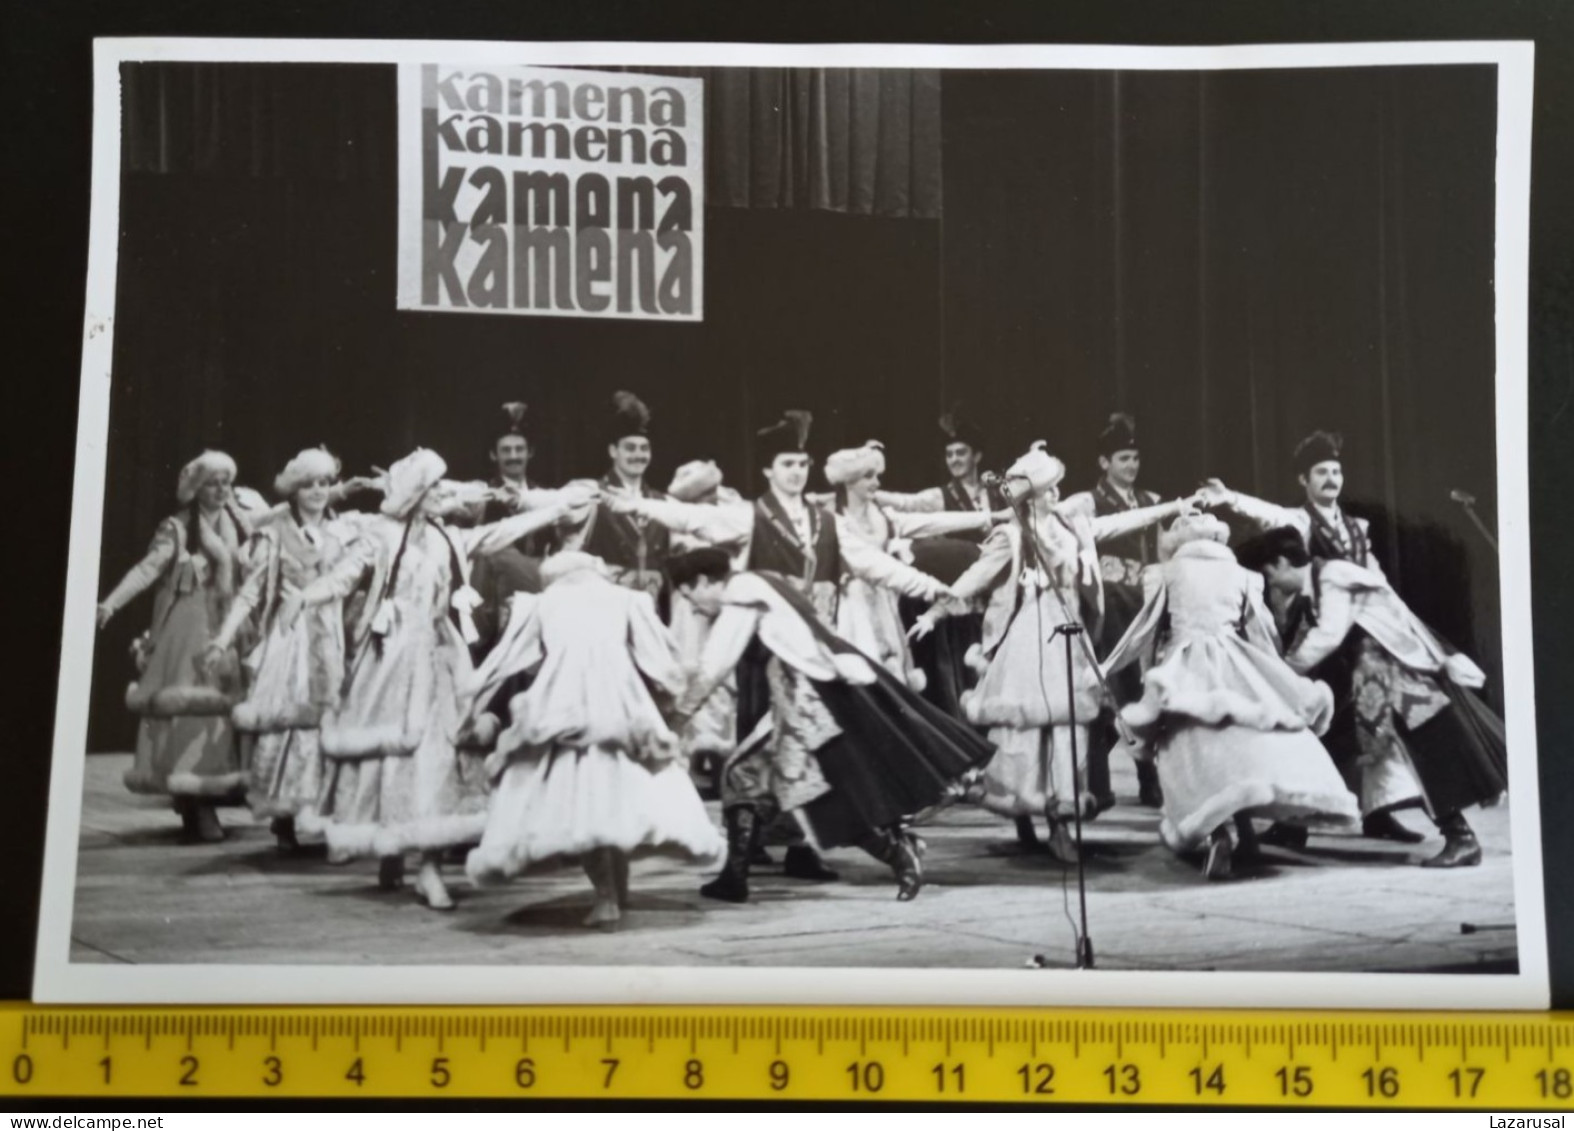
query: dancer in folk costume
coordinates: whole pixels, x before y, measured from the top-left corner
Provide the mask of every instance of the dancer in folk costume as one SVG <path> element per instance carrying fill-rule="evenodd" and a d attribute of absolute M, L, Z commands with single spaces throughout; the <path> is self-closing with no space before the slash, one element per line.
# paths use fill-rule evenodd
<path fill-rule="evenodd" d="M 1158 562 L 1156 529 L 1147 527 L 1129 534 L 1100 541 L 1098 549 L 1104 601 L 1103 616 L 1096 621 L 1092 636 L 1096 654 L 1106 658 L 1127 630 L 1144 603 L 1142 571 Z M 1101 476 L 1093 490 L 1069 496 L 1062 504 L 1063 512 L 1081 512 L 1096 517 L 1123 513 L 1159 504 L 1160 496 L 1136 486 L 1142 463 L 1134 418 L 1124 413 L 1112 414 L 1098 439 L 1098 460 Z M 1121 738 L 1112 716 L 1117 705 L 1107 702 L 1091 729 L 1088 762 L 1089 786 L 1101 808 L 1111 808 L 1116 801 L 1111 784 L 1109 758 Z M 1159 807 L 1162 797 L 1153 762 L 1139 758 L 1137 765 L 1140 805 Z M 1112 690 L 1121 703 L 1140 694 L 1140 673 L 1133 667 L 1111 675 Z"/>
<path fill-rule="evenodd" d="M 968 533 L 983 537 L 998 514 L 975 509 L 932 512 L 905 512 L 885 509 L 875 500 L 886 465 L 883 446 L 874 440 L 862 447 L 834 452 L 826 461 L 824 475 L 835 491 L 836 532 L 842 546 L 858 541 L 909 565 L 913 563 L 912 543 L 916 539 Z M 900 614 L 898 592 L 886 584 L 874 584 L 848 572 L 840 581 L 835 628 L 838 635 L 878 662 L 915 691 L 923 692 L 927 683 L 925 673 L 914 663 Z M 1011 517 L 1004 508 L 997 516 L 1003 520 Z"/>
<path fill-rule="evenodd" d="M 665 526 L 638 513 L 595 506 L 582 536 L 582 549 L 607 563 L 615 583 L 650 594 L 665 613 L 666 599 L 664 564 L 669 552 L 670 534 Z M 605 499 L 660 500 L 663 496 L 644 482 L 652 460 L 651 411 L 633 392 L 617 391 L 605 429 L 610 467 L 600 484 Z"/>
<path fill-rule="evenodd" d="M 1341 505 L 1343 485 L 1343 438 L 1337 434 L 1318 430 L 1303 439 L 1293 451 L 1294 467 L 1305 498 L 1299 506 L 1283 507 L 1229 489 L 1218 479 L 1210 480 L 1205 490 L 1209 505 L 1221 506 L 1253 523 L 1261 532 L 1287 526 L 1296 530 L 1314 559 L 1348 561 L 1381 577 L 1383 572 L 1372 546 L 1368 520 L 1348 514 Z M 1422 787 L 1411 767 L 1395 753 L 1377 753 L 1356 760 L 1353 743 L 1331 739 L 1333 755 L 1362 803 L 1364 836 L 1409 844 L 1421 843 L 1423 836 L 1395 819 L 1395 811 L 1421 804 Z M 1295 847 L 1305 844 L 1305 830 L 1274 828 L 1264 837 L 1265 841 Z M 1285 611 L 1284 598 L 1270 587 L 1270 604 L 1282 620 Z"/>
<path fill-rule="evenodd" d="M 243 576 L 245 555 L 257 521 L 268 513 L 259 495 L 234 486 L 236 463 L 225 453 L 207 450 L 180 470 L 176 492 L 181 511 L 160 523 L 146 555 L 98 606 L 97 623 L 100 629 L 126 604 L 156 584 L 152 625 L 133 648 L 139 675 L 127 691 L 127 707 L 141 717 L 134 761 L 124 780 L 132 792 L 171 795 L 188 838 L 212 843 L 225 837 L 214 804 L 238 799 L 245 787 L 242 752 L 229 716 L 243 689 L 233 649 L 204 664 L 204 647 L 226 616 Z"/>
<path fill-rule="evenodd" d="M 253 814 L 268 819 L 281 849 L 295 849 L 298 834 L 321 831 L 317 809 L 323 782 L 322 759 L 317 730 L 324 711 L 337 703 L 345 671 L 345 617 L 342 601 L 326 601 L 285 628 L 277 615 L 284 596 L 306 587 L 333 567 L 360 531 L 361 514 L 335 515 L 329 505 L 340 485 L 340 461 L 323 447 L 303 450 L 275 478 L 275 491 L 287 501 L 283 516 L 261 526 L 253 541 L 249 572 L 226 617 L 206 649 L 206 666 L 217 669 L 242 635 L 253 635 L 257 642 L 242 662 L 248 677 L 246 699 L 235 707 L 231 717 L 238 731 L 253 735 L 247 795 Z M 371 481 L 353 480 L 351 486 L 370 485 Z"/>
<path fill-rule="evenodd" d="M 1397 763 L 1418 783 L 1421 804 L 1445 839 L 1442 850 L 1421 862 L 1425 868 L 1479 865 L 1483 851 L 1462 810 L 1498 802 L 1506 789 L 1507 771 L 1504 724 L 1476 694 L 1486 676 L 1468 657 L 1450 648 L 1420 621 L 1379 573 L 1341 559 L 1319 559 L 1309 553 L 1298 530 L 1282 526 L 1241 547 L 1241 561 L 1261 570 L 1288 609 L 1283 639 L 1288 664 L 1296 670 L 1327 681 L 1335 691 L 1336 721 L 1325 740 L 1339 761 L 1357 770 L 1348 775 L 1366 813 L 1378 799 L 1363 791 L 1381 788 L 1386 777 L 1370 773 L 1373 767 Z"/>
<path fill-rule="evenodd" d="M 556 495 L 528 474 L 533 448 L 525 423 L 527 405 L 520 401 L 502 405 L 506 425 L 494 441 L 490 455 L 497 473 L 488 483 L 495 493 L 472 507 L 464 517 L 466 525 L 487 525 L 534 506 L 551 505 Z M 513 594 L 540 592 L 539 568 L 543 554 L 542 535 L 536 532 L 500 550 L 477 558 L 472 569 L 471 583 L 483 600 L 474 617 L 480 639 L 471 653 L 483 657 L 499 637 Z"/>
<path fill-rule="evenodd" d="M 1262 577 L 1238 564 L 1228 545 L 1229 527 L 1209 514 L 1179 518 L 1158 540 L 1162 563 L 1147 568 L 1141 577 L 1147 600 L 1107 660 L 1107 672 L 1116 673 L 1142 659 L 1141 698 L 1122 707 L 1122 718 L 1143 740 L 1163 788 L 1161 837 L 1176 853 L 1204 852 L 1202 872 L 1210 881 L 1230 875 L 1234 846 L 1232 826 L 1249 831 L 1252 818 L 1267 818 L 1295 826 L 1354 827 L 1360 809 L 1318 738 L 1333 717 L 1333 695 L 1326 685 L 1297 675 L 1280 657 L 1271 614 L 1264 603 Z"/>
<path fill-rule="evenodd" d="M 740 687 L 764 693 L 744 697 L 739 731 L 752 731 L 769 719 L 766 754 L 746 770 L 735 760 L 728 774 L 753 779 L 747 800 L 727 805 L 728 854 L 721 877 L 701 890 L 712 898 L 743 903 L 748 897 L 749 848 L 756 821 L 767 800 L 789 813 L 821 847 L 857 846 L 893 870 L 899 900 L 912 900 L 922 887 L 921 842 L 903 826 L 907 816 L 938 804 L 962 775 L 989 758 L 993 750 L 976 731 L 932 706 L 871 658 L 828 630 L 799 585 L 776 570 L 732 573 L 725 555 L 699 549 L 671 561 L 673 584 L 714 621 L 697 676 L 680 702 L 679 717 L 697 709 L 714 689 L 736 671 Z M 753 733 L 744 744 L 743 762 L 749 762 Z"/>
<path fill-rule="evenodd" d="M 983 482 L 982 469 L 985 448 L 980 429 L 961 414 L 959 407 L 939 417 L 938 426 L 944 442 L 943 457 L 949 476 L 947 483 L 912 494 L 878 492 L 874 501 L 889 511 L 1001 513 L 1009 508 L 997 484 Z M 962 695 L 976 683 L 977 675 L 964 659 L 969 649 L 981 640 L 982 616 L 976 612 L 947 617 L 928 635 L 911 645 L 914 661 L 925 676 L 924 697 L 958 718 L 962 715 Z M 952 532 L 942 536 L 915 537 L 911 546 L 914 566 L 950 585 L 976 561 L 989 527 Z M 903 623 L 910 627 L 925 607 L 911 598 L 902 598 Z"/>
<path fill-rule="evenodd" d="M 458 726 L 457 687 L 472 671 L 468 646 L 477 637 L 470 616 L 479 599 L 467 582 L 469 559 L 503 548 L 548 525 L 591 496 L 584 492 L 486 526 L 463 530 L 447 526 L 440 516 L 453 506 L 441 456 L 419 448 L 388 469 L 382 508 L 331 571 L 284 599 L 277 619 L 288 630 L 299 610 L 343 599 L 369 580 L 370 589 L 352 635 L 350 668 L 342 702 L 323 716 L 320 745 L 329 760 L 322 809 L 331 860 L 379 856 L 383 886 L 397 887 L 408 850 L 422 853 L 416 895 L 436 910 L 454 906 L 438 867 L 443 850 L 474 842 L 484 825 L 485 785 L 479 757 L 456 749 Z"/>
<path fill-rule="evenodd" d="M 677 468 L 664 498 L 610 496 L 603 505 L 609 513 L 635 516 L 669 530 L 671 554 L 709 546 L 720 547 L 740 568 L 746 556 L 753 522 L 753 506 L 723 482 L 723 472 L 713 460 L 693 460 Z M 701 782 L 713 783 L 722 761 L 736 744 L 736 681 L 729 680 L 717 689 L 695 715 L 684 723 L 681 736 L 694 773 Z M 686 670 L 696 669 L 711 622 L 674 588 L 670 593 L 670 625 Z"/>
<path fill-rule="evenodd" d="M 628 904 L 629 860 L 652 853 L 702 865 L 719 860 L 725 847 L 685 770 L 682 743 L 663 718 L 661 704 L 670 708 L 686 682 L 675 641 L 659 619 L 651 595 L 613 584 L 601 559 L 569 549 L 549 556 L 542 565 L 543 593 L 517 596 L 506 634 L 467 688 L 466 713 L 485 703 L 516 673 L 534 674 L 527 690 L 513 697 L 508 713 L 513 721 L 500 736 L 486 766 L 494 784 L 481 843 L 468 857 L 467 872 L 477 884 L 507 880 L 542 860 L 578 859 L 595 888 L 595 903 L 585 925 L 614 929 Z"/>
<path fill-rule="evenodd" d="M 1065 650 L 1051 631 L 1074 620 L 1080 607 L 1102 610 L 1102 594 L 1095 550 L 1098 539 L 1119 536 L 1185 512 L 1188 499 L 1108 516 L 1063 513 L 1056 507 L 1065 467 L 1038 442 L 1008 470 L 1003 487 L 1018 512 L 1018 521 L 995 528 L 983 546 L 979 561 L 952 586 L 953 597 L 933 607 L 914 624 L 914 635 L 926 635 L 940 618 L 967 610 L 974 599 L 987 599 L 982 641 L 973 658 L 985 670 L 963 706 L 968 721 L 985 728 L 998 751 L 985 770 L 983 805 L 998 813 L 1027 820 L 1040 813 L 1049 818 L 1050 850 L 1065 862 L 1077 859 L 1068 826 L 1079 804 L 1088 814 L 1096 810 L 1072 754 L 1073 731 L 1078 751 L 1086 750 L 1087 727 L 1098 711 L 1099 678 L 1084 649 L 1074 650 L 1069 682 Z"/>

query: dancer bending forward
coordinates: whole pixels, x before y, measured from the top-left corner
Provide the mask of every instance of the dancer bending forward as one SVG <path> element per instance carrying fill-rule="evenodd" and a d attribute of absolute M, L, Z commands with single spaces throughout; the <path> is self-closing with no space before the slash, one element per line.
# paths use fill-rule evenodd
<path fill-rule="evenodd" d="M 1145 740 L 1156 762 L 1163 793 L 1161 837 L 1176 853 L 1204 852 L 1203 873 L 1211 880 L 1229 875 L 1232 853 L 1232 821 L 1245 830 L 1254 816 L 1297 825 L 1352 826 L 1359 821 L 1359 807 L 1317 736 L 1326 731 L 1333 714 L 1333 696 L 1327 685 L 1299 676 L 1280 658 L 1259 575 L 1240 566 L 1226 544 L 1229 527 L 1209 514 L 1178 519 L 1160 539 L 1160 564 L 1144 570 L 1145 605 L 1107 661 L 1111 673 L 1141 658 L 1148 662 L 1141 699 L 1122 708 L 1122 718 Z"/>
<path fill-rule="evenodd" d="M 585 925 L 614 930 L 627 903 L 630 857 L 658 853 L 706 865 L 720 860 L 725 847 L 688 774 L 681 742 L 664 720 L 656 698 L 671 703 L 684 689 L 684 673 L 675 642 L 659 618 L 651 595 L 615 585 L 601 559 L 579 551 L 563 551 L 542 563 L 542 595 L 516 594 L 505 634 L 467 689 L 467 716 L 488 705 L 511 675 L 535 675 L 528 689 L 509 700 L 510 725 L 501 733 L 487 766 L 494 785 L 481 842 L 468 856 L 467 873 L 477 883 L 505 881 L 544 859 L 579 858 L 595 889 L 595 903 Z"/>

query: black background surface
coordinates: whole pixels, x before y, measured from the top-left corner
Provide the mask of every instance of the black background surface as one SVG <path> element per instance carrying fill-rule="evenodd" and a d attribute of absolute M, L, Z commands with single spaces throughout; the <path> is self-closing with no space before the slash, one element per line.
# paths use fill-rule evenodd
<path fill-rule="evenodd" d="M 1574 347 L 1569 331 L 1574 237 L 1574 8 L 1548 0 L 1521 4 L 1388 0 L 1384 4 L 1264 2 L 1178 5 L 1157 3 L 844 5 L 602 4 L 593 7 L 509 3 L 283 5 L 262 0 L 237 0 L 223 7 L 141 0 L 133 3 L 11 5 L 2 16 L 10 128 L 7 149 L 9 339 L 15 344 L 10 369 L 8 574 L 5 787 L 0 790 L 0 842 L 8 849 L 0 878 L 0 998 L 28 996 L 51 744 L 73 463 L 88 213 L 92 37 L 121 35 L 466 39 L 620 39 L 827 42 L 1029 42 L 1174 44 L 1423 39 L 1533 39 L 1537 41 L 1531 247 L 1530 463 L 1538 718 L 1547 902 L 1555 1005 L 1574 1003 L 1574 880 L 1560 862 L 1574 857 L 1574 824 L 1564 819 L 1574 788 L 1563 759 L 1574 723 L 1561 691 L 1571 677 L 1568 604 L 1562 573 L 1570 542 L 1562 502 L 1570 478 Z"/>

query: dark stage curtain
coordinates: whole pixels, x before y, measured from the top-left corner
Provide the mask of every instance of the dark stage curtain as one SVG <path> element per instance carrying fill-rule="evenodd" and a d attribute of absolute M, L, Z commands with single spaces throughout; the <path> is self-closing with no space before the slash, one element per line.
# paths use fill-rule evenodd
<path fill-rule="evenodd" d="M 1496 523 L 1494 228 L 1495 86 L 1491 67 L 1429 67 L 1202 73 L 947 73 L 945 77 L 945 384 L 992 424 L 1002 460 L 1039 437 L 1067 460 L 1073 491 L 1096 480 L 1096 434 L 1112 410 L 1135 414 L 1144 446 L 1144 484 L 1173 496 L 1214 475 L 1254 495 L 1291 505 L 1303 499 L 1290 462 L 1296 441 L 1316 428 L 1344 433 L 1347 506 L 1373 522 L 1375 547 L 1392 582 L 1424 619 L 1483 662 L 1499 700 L 1501 640 L 1496 554 L 1449 496 L 1453 487 L 1471 492 L 1490 527 Z"/>

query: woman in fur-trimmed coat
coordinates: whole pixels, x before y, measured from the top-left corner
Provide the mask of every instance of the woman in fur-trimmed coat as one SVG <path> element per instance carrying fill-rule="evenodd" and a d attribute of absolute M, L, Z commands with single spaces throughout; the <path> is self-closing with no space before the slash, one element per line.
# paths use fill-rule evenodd
<path fill-rule="evenodd" d="M 170 795 L 190 839 L 214 843 L 225 836 L 214 805 L 239 798 L 245 784 L 240 747 L 229 714 L 242 689 L 233 649 L 204 664 L 204 651 L 212 633 L 225 618 L 240 582 L 247 546 L 264 507 L 256 493 L 234 488 L 235 462 L 225 453 L 208 450 L 181 469 L 176 494 L 182 510 L 160 523 L 146 555 L 98 606 L 97 622 L 100 629 L 131 600 L 157 584 L 151 627 L 136 645 L 138 677 L 127 690 L 127 707 L 141 717 L 133 765 L 124 778 L 131 792 Z"/>
<path fill-rule="evenodd" d="M 444 461 L 433 451 L 418 449 L 388 469 L 383 506 L 331 571 L 284 600 L 279 621 L 287 629 L 301 609 L 346 598 L 368 579 L 371 587 L 352 635 L 350 668 L 342 702 L 322 716 L 321 745 L 328 764 L 321 814 L 332 861 L 374 856 L 381 860 L 381 884 L 397 887 L 407 851 L 423 854 L 415 892 L 430 908 L 446 910 L 454 905 L 438 867 L 443 850 L 475 842 L 483 831 L 486 793 L 480 757 L 458 750 L 458 685 L 472 672 L 468 645 L 479 637 L 469 616 L 480 599 L 468 585 L 468 560 L 507 546 L 559 519 L 569 508 L 561 502 L 529 510 L 496 523 L 468 529 L 448 528 L 439 516 L 452 506 Z"/>
<path fill-rule="evenodd" d="M 1177 853 L 1204 852 L 1203 873 L 1211 880 L 1230 873 L 1234 819 L 1260 817 L 1293 824 L 1340 827 L 1357 823 L 1359 808 L 1317 736 L 1328 730 L 1334 704 L 1329 686 L 1300 676 L 1280 657 L 1260 575 L 1239 565 L 1227 545 L 1228 527 L 1210 515 L 1180 518 L 1160 539 L 1161 563 L 1144 571 L 1145 605 L 1106 662 L 1110 673 L 1140 659 L 1148 661 L 1141 699 L 1122 708 L 1122 719 L 1148 742 L 1163 790 L 1161 837 Z"/>

